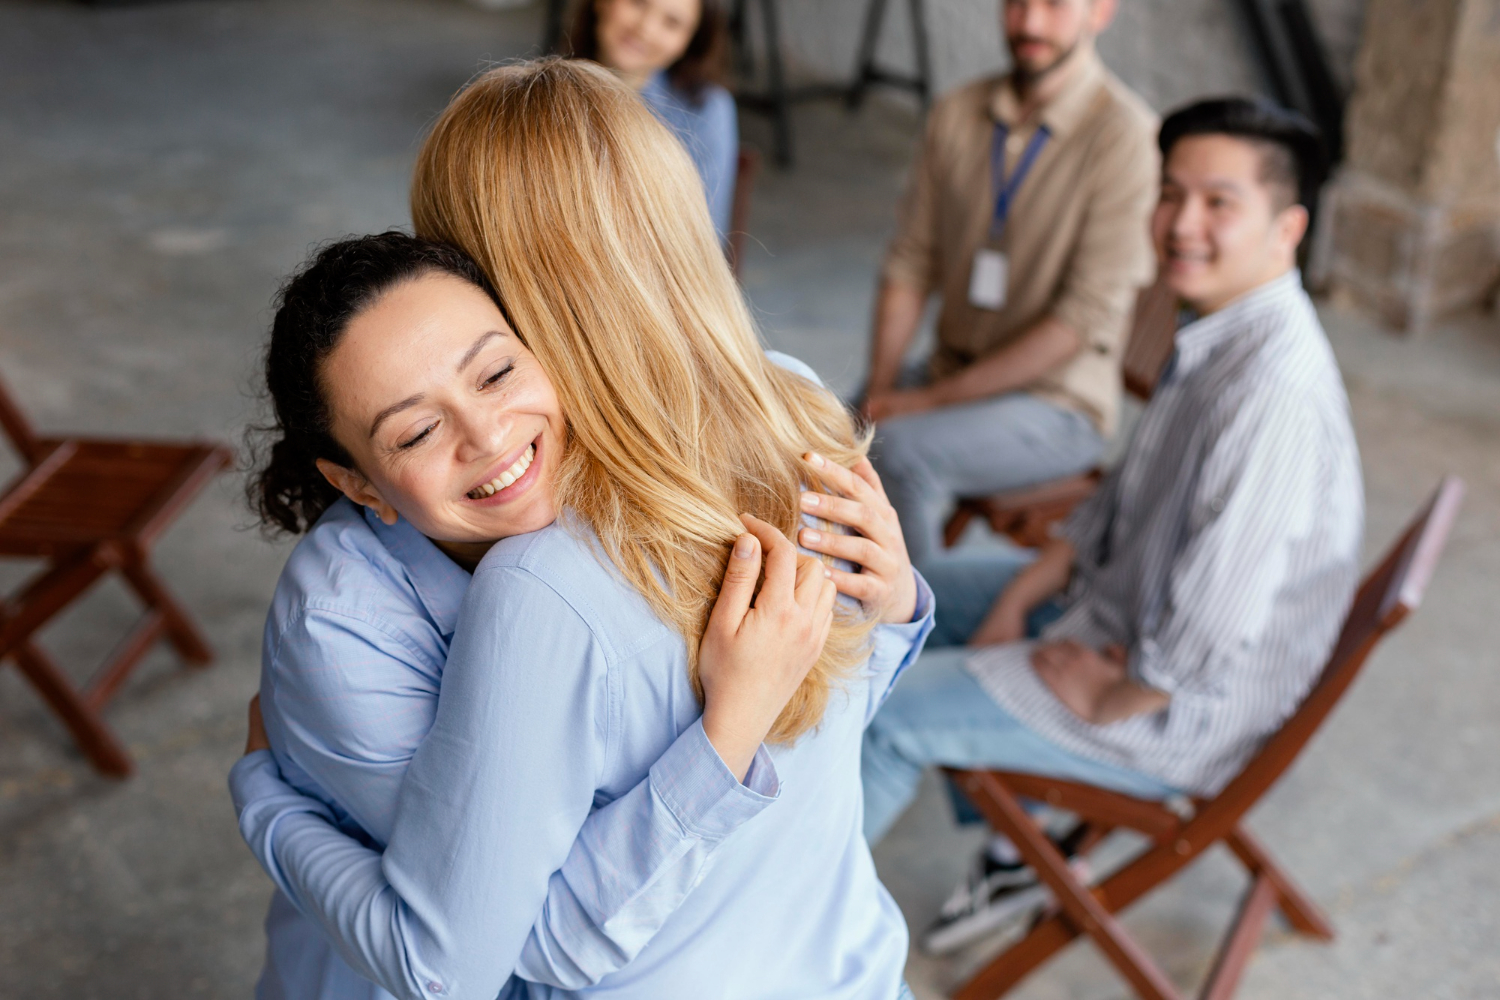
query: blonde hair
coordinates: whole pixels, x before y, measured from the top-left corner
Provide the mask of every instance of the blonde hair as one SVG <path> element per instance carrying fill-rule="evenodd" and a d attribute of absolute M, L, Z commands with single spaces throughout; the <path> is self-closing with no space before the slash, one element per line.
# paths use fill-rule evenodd
<path fill-rule="evenodd" d="M 751 512 L 792 537 L 800 522 L 799 489 L 815 479 L 801 456 L 810 450 L 847 466 L 866 454 L 869 439 L 830 393 L 768 360 L 710 221 L 700 179 L 681 145 L 626 86 L 592 63 L 550 59 L 496 68 L 475 79 L 443 112 L 420 151 L 410 196 L 417 234 L 454 245 L 474 257 L 499 292 L 513 326 L 554 382 L 569 429 L 557 486 L 558 503 L 591 525 L 608 558 L 689 646 L 691 682 L 702 699 L 695 653 L 725 571 L 730 544 L 744 530 L 737 514 Z M 833 686 L 866 659 L 871 619 L 862 610 L 840 608 L 823 654 L 773 728 L 770 739 L 787 744 L 818 725 Z"/>

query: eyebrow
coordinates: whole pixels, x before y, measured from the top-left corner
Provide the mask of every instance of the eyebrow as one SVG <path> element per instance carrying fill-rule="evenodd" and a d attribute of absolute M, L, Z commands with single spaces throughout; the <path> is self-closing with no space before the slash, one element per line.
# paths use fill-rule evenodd
<path fill-rule="evenodd" d="M 373 438 L 380 425 L 388 418 L 419 403 L 425 398 L 425 394 L 418 393 L 389 406 L 380 411 L 373 420 L 368 435 Z M 503 333 L 498 330 L 490 330 L 482 334 L 466 352 L 456 367 L 456 371 L 460 373 L 468 366 L 491 339 L 503 337 Z"/>
<path fill-rule="evenodd" d="M 481 335 L 468 350 L 456 366 L 456 371 L 462 373 L 475 358 L 490 339 L 503 337 L 503 333 L 498 330 L 490 330 Z"/>
<path fill-rule="evenodd" d="M 425 394 L 419 393 L 387 407 L 378 413 L 372 423 L 368 435 L 373 438 L 380 425 L 388 418 L 419 403 L 425 398 Z"/>

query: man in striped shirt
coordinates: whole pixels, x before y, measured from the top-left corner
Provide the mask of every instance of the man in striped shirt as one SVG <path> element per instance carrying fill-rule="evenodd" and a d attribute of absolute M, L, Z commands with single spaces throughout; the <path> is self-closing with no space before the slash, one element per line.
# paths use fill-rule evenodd
<path fill-rule="evenodd" d="M 1143 796 L 1214 793 L 1227 783 L 1305 697 L 1330 651 L 1357 581 L 1364 502 L 1357 450 L 1338 367 L 1296 270 L 1296 249 L 1309 223 L 1306 205 L 1322 177 L 1321 144 L 1305 119 L 1262 102 L 1230 99 L 1197 103 L 1170 116 L 1161 127 L 1162 188 L 1151 226 L 1160 267 L 1194 318 L 1177 332 L 1176 349 L 1122 463 L 1039 553 L 955 558 L 926 572 L 938 600 L 938 622 L 926 652 L 866 731 L 863 766 L 867 837 L 877 840 L 910 800 L 924 765 L 984 766 L 1060 776 Z M 1031 874 L 993 846 L 929 932 L 928 947 L 941 951 L 971 939 L 1041 892 Z M 1037 642 L 1025 639 L 1041 614 L 1051 618 Z"/>

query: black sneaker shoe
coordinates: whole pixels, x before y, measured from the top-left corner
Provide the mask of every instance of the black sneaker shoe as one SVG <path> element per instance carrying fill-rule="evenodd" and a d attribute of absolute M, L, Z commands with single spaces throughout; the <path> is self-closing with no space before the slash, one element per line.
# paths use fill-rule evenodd
<path fill-rule="evenodd" d="M 955 889 L 941 909 L 938 918 L 923 935 L 921 946 L 925 953 L 935 956 L 951 953 L 1004 928 L 1027 922 L 1051 900 L 1051 893 L 1024 861 L 1007 864 L 995 861 L 987 851 L 983 851 L 970 874 Z M 1071 856 L 1072 851 L 1065 851 L 1074 874 L 1086 882 L 1090 876 L 1086 859 Z"/>

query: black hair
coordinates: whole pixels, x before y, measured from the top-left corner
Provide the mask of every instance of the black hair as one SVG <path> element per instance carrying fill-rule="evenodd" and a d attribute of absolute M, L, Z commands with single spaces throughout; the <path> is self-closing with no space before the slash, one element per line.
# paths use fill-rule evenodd
<path fill-rule="evenodd" d="M 1196 135 L 1221 134 L 1243 139 L 1258 147 L 1262 154 L 1261 180 L 1281 193 L 1279 208 L 1298 202 L 1311 211 L 1328 170 L 1328 155 L 1320 129 L 1301 114 L 1260 98 L 1228 97 L 1203 100 L 1178 109 L 1167 116 L 1160 129 L 1158 142 L 1164 161 L 1179 140 Z"/>
<path fill-rule="evenodd" d="M 448 274 L 469 282 L 501 304 L 482 272 L 468 256 L 449 246 L 392 231 L 376 235 L 348 238 L 323 246 L 282 284 L 275 301 L 276 311 L 264 357 L 264 390 L 272 409 L 272 422 L 249 430 L 250 453 L 257 457 L 247 483 L 247 498 L 265 528 L 295 534 L 305 533 L 341 494 L 320 473 L 315 462 L 321 458 L 354 469 L 350 456 L 331 434 L 331 417 L 322 380 L 323 365 L 353 319 L 395 286 L 429 273 Z"/>
<path fill-rule="evenodd" d="M 698 25 L 684 52 L 666 71 L 674 87 L 689 97 L 692 102 L 701 104 L 707 86 L 723 83 L 727 50 L 728 20 L 724 0 L 700 0 L 700 15 Z M 567 40 L 567 56 L 598 61 L 598 0 L 582 0 Z"/>

